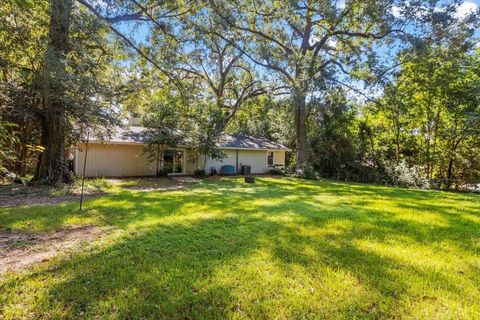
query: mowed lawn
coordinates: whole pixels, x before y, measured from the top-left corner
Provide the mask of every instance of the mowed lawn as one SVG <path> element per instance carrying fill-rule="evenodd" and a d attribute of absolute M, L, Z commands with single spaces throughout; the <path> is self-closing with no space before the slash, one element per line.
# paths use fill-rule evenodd
<path fill-rule="evenodd" d="M 144 191 L 112 187 L 112 194 L 87 201 L 85 212 L 79 213 L 74 203 L 32 208 L 0 209 L 0 229 L 35 231 L 51 231 L 72 225 L 87 224 L 113 227 L 104 238 L 18 273 L 0 275 L 0 319 L 76 319 L 80 317 L 100 319 L 211 319 L 237 318 L 262 319 L 350 319 L 354 318 L 437 319 L 480 319 L 480 195 L 401 189 L 373 185 L 263 177 L 254 184 L 246 184 L 240 179 L 207 180 L 182 189 Z"/>

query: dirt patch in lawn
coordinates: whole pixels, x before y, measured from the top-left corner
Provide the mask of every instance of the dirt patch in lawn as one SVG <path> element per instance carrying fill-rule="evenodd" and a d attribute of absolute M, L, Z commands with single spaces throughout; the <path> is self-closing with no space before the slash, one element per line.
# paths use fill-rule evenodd
<path fill-rule="evenodd" d="M 83 243 L 98 240 L 113 229 L 109 228 L 102 228 L 95 226 L 88 225 L 62 229 L 51 233 L 26 233 L 11 231 L 0 231 L 0 274 L 9 271 L 18 271 L 38 263 L 45 262 L 49 260 L 58 254 L 69 250 L 79 246 Z"/>
<path fill-rule="evenodd" d="M 0 190 L 0 208 L 27 206 L 50 205 L 70 201 L 80 201 L 80 190 L 70 190 L 67 192 L 57 192 L 61 194 L 55 194 L 52 188 L 44 186 L 34 186 L 13 185 L 9 186 L 3 186 Z M 89 199 L 107 194 L 102 191 L 84 190 L 84 199 Z"/>
<path fill-rule="evenodd" d="M 148 178 L 138 179 L 120 180 L 118 182 L 123 189 L 141 191 L 165 191 L 170 190 L 181 189 L 185 188 L 190 184 L 195 183 L 201 181 L 201 180 L 190 177 L 175 177 L 171 178 Z"/>
<path fill-rule="evenodd" d="M 33 206 L 50 205 L 57 204 L 62 202 L 75 201 L 80 201 L 80 195 L 74 195 L 50 196 L 25 195 L 27 196 L 21 197 L 17 196 L 13 197 L 4 196 L 0 196 L 0 208 L 4 208 L 26 206 Z M 84 200 L 93 198 L 101 196 L 107 193 L 96 193 L 94 194 L 90 194 L 84 195 Z"/>

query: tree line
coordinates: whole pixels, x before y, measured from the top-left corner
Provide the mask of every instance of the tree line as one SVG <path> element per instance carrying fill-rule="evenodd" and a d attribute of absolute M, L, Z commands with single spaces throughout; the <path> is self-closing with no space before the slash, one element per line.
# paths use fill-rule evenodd
<path fill-rule="evenodd" d="M 148 137 L 147 151 L 158 157 L 157 147 L 176 144 L 175 132 L 183 131 L 199 154 L 221 157 L 214 143 L 222 132 L 260 135 L 284 143 L 295 151 L 289 156 L 290 170 L 310 176 L 422 186 L 435 181 L 449 188 L 455 182 L 479 179 L 479 86 L 478 10 L 460 14 L 462 2 L 428 1 L 276 1 L 201 1 L 111 0 L 99 2 L 84 0 L 9 0 L 0 4 L 0 134 L 2 174 L 33 175 L 32 182 L 56 185 L 72 181 L 67 159 L 72 147 L 89 131 L 106 138 L 128 113 L 142 114 Z"/>

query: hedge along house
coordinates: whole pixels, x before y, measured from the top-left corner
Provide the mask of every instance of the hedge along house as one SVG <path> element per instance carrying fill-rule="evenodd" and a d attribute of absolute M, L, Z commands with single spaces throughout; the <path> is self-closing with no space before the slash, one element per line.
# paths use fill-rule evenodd
<path fill-rule="evenodd" d="M 125 128 L 116 128 L 112 138 L 107 142 L 99 140 L 95 137 L 90 137 L 86 162 L 85 177 L 118 177 L 155 176 L 157 169 L 156 161 L 149 161 L 148 157 L 144 152 L 144 144 L 139 138 L 144 128 L 133 126 Z M 233 165 L 238 175 L 242 165 L 251 165 L 251 173 L 256 174 L 268 173 L 274 165 L 285 165 L 285 152 L 290 150 L 284 146 L 266 139 L 242 135 L 233 135 L 223 134 L 216 145 L 225 153 L 225 158 L 218 160 L 207 158 L 206 165 L 207 174 L 213 166 L 219 174 L 223 165 Z M 184 145 L 180 144 L 163 152 L 163 168 L 171 175 L 193 175 L 195 170 L 203 169 L 204 161 L 203 157 L 195 159 L 192 155 L 193 151 Z M 74 153 L 74 173 L 80 177 L 83 173 L 86 147 L 85 143 L 78 143 Z"/>

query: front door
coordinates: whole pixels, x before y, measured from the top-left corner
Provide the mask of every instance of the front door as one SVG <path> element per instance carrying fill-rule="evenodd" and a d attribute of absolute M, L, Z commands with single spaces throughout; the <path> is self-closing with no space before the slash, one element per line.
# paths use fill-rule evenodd
<path fill-rule="evenodd" d="M 164 153 L 164 168 L 167 173 L 172 174 L 179 174 L 183 173 L 183 151 L 173 150 L 169 150 Z"/>

